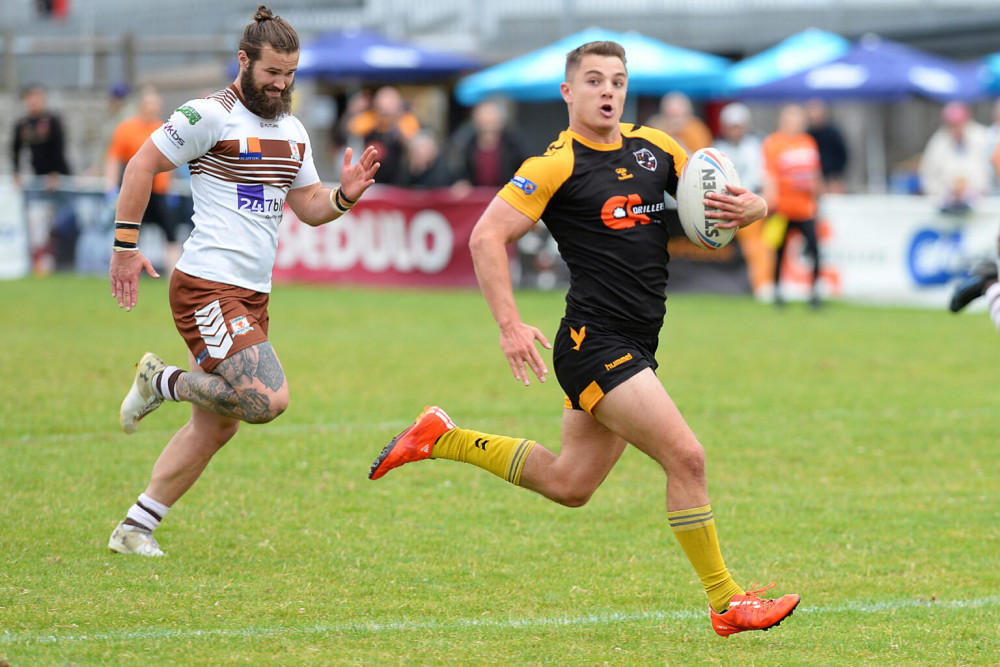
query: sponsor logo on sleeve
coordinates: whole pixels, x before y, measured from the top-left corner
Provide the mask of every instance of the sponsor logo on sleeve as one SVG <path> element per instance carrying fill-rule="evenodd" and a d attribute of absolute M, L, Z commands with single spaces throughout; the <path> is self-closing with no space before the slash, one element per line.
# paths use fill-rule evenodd
<path fill-rule="evenodd" d="M 194 125 L 203 118 L 195 109 L 190 106 L 185 105 L 178 108 L 176 111 L 187 118 L 190 125 Z"/>
<path fill-rule="evenodd" d="M 522 176 L 516 175 L 511 179 L 511 183 L 516 187 L 520 189 L 530 196 L 537 188 L 537 184 Z"/>
<path fill-rule="evenodd" d="M 162 130 L 172 144 L 179 148 L 184 146 L 185 142 L 176 129 L 171 123 L 167 123 L 162 128 Z"/>

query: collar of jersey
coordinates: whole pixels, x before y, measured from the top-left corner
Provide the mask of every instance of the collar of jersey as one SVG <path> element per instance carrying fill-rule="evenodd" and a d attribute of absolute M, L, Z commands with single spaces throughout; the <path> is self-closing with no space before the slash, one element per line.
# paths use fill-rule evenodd
<path fill-rule="evenodd" d="M 603 143 L 595 142 L 584 137 L 571 129 L 567 128 L 567 132 L 571 135 L 574 140 L 594 150 L 601 151 L 612 151 L 620 149 L 623 144 L 624 133 L 620 131 L 620 137 L 618 141 L 614 143 Z"/>

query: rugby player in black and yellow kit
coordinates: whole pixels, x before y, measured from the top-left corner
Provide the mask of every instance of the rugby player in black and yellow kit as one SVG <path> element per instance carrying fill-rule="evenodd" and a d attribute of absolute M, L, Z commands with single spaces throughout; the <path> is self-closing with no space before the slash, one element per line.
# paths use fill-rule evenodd
<path fill-rule="evenodd" d="M 375 480 L 401 464 L 435 457 L 471 463 L 564 505 L 576 508 L 586 503 L 630 443 L 658 462 L 667 474 L 667 507 L 670 526 L 706 589 L 713 628 L 721 635 L 772 628 L 794 611 L 800 597 L 792 593 L 773 600 L 757 596 L 764 590 L 744 591 L 734 581 L 723 561 L 707 492 L 704 451 L 655 374 L 655 354 L 665 311 L 668 253 L 663 192 L 674 194 L 687 154 L 671 137 L 655 129 L 620 123 L 628 82 L 624 49 L 616 42 L 591 42 L 569 53 L 561 93 L 568 106 L 570 124 L 541 156 L 527 160 L 493 200 L 476 225 L 470 242 L 480 287 L 500 330 L 500 344 L 516 379 L 529 385 L 529 369 L 543 382 L 548 371 L 535 344 L 551 347 L 540 330 L 522 322 L 515 302 L 506 249 L 543 218 L 571 272 L 566 311 L 555 340 L 553 359 L 557 378 L 566 395 L 559 456 L 532 441 L 457 428 L 441 407 L 428 407 L 412 426 L 390 441 L 373 464 L 369 476 Z M 766 216 L 766 203 L 744 188 L 729 186 L 729 194 L 710 193 L 711 215 L 721 228 L 742 227 Z"/>

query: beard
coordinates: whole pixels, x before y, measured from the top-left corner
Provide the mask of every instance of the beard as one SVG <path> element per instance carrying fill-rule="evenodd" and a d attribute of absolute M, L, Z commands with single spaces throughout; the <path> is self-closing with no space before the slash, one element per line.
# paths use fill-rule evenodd
<path fill-rule="evenodd" d="M 244 70 L 240 76 L 241 89 L 246 107 L 254 114 L 268 120 L 272 120 L 291 113 L 292 99 L 291 95 L 294 83 L 282 90 L 279 98 L 271 98 L 266 94 L 264 86 L 258 86 L 254 80 L 253 73 L 253 66 L 252 64 Z"/>

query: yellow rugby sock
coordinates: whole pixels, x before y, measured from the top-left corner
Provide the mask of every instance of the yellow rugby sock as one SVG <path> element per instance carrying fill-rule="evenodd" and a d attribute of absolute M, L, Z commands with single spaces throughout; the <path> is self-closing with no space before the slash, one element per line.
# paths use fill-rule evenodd
<path fill-rule="evenodd" d="M 455 427 L 442 435 L 434 445 L 431 452 L 431 458 L 443 458 L 472 464 L 490 472 L 515 485 L 519 485 L 522 469 L 530 451 L 536 443 L 534 441 L 490 434 Z"/>
<path fill-rule="evenodd" d="M 701 507 L 669 512 L 667 516 L 674 534 L 697 573 L 707 593 L 711 607 L 718 613 L 725 611 L 733 595 L 745 593 L 735 582 L 725 565 L 717 537 L 713 513 L 710 505 Z"/>

